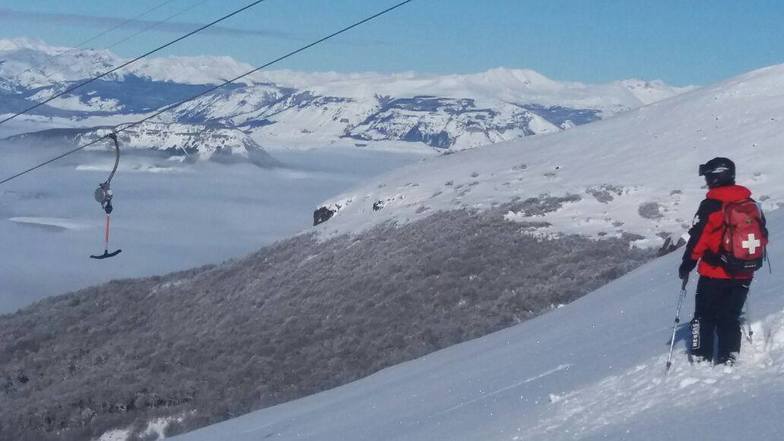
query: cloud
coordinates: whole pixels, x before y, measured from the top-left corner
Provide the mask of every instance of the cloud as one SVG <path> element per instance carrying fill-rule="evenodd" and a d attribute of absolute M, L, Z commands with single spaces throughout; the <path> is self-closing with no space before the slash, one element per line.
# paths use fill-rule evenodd
<path fill-rule="evenodd" d="M 152 30 L 160 32 L 183 34 L 194 30 L 207 23 L 177 22 L 165 22 L 150 20 L 129 20 L 125 18 L 89 15 L 22 11 L 4 8 L 0 8 L 0 21 L 22 21 L 39 23 L 43 22 L 68 26 L 91 27 L 104 29 L 108 27 L 122 25 L 123 28 L 139 30 Z M 204 33 L 233 37 L 259 36 L 286 39 L 295 38 L 292 34 L 286 32 L 269 30 L 255 30 L 215 25 L 202 31 Z"/>

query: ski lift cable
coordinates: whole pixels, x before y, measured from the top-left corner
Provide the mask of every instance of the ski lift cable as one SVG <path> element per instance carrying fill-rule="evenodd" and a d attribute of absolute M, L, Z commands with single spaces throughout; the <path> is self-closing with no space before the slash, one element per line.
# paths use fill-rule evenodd
<path fill-rule="evenodd" d="M 166 1 L 157 5 L 126 20 L 121 23 L 104 30 L 74 46 L 78 49 L 82 49 L 88 43 L 122 27 L 131 22 L 139 19 L 150 13 L 155 11 L 176 0 L 166 0 Z M 52 81 L 52 86 L 60 82 L 52 79 L 51 74 L 42 71 L 41 73 L 47 80 Z M 133 34 L 134 37 L 161 23 L 157 22 L 141 31 Z M 54 64 L 55 57 L 45 53 L 44 55 L 50 64 Z M 32 72 L 33 68 L 32 67 L 25 69 L 25 72 Z M 167 18 L 163 21 L 167 21 L 171 18 Z M 112 47 L 106 47 L 103 49 L 109 49 Z"/>
<path fill-rule="evenodd" d="M 163 2 L 144 11 L 133 17 L 129 18 L 114 26 L 112 26 L 87 39 L 75 46 L 78 48 L 82 48 L 89 43 L 107 34 L 123 27 L 128 24 L 145 16 L 159 9 L 176 0 L 167 0 Z"/>
<path fill-rule="evenodd" d="M 135 20 L 137 20 L 144 16 L 165 6 L 176 0 L 168 0 L 157 5 L 126 20 L 119 24 L 106 29 L 74 46 L 79 49 L 83 49 L 86 44 L 100 37 L 118 29 Z M 170 16 L 146 26 L 145 28 L 131 35 L 112 44 L 111 46 L 105 47 L 102 49 L 110 49 L 116 46 L 142 34 L 180 15 L 205 3 L 210 0 L 204 0 L 194 4 Z M 60 83 L 66 84 L 65 82 L 52 79 L 52 75 L 42 71 L 41 74 L 48 80 L 52 82 L 51 87 Z M 51 55 L 45 54 L 44 55 L 50 64 L 54 64 L 55 57 Z M 30 67 L 24 72 L 32 72 L 34 68 Z M 92 50 L 98 50 L 93 47 Z"/>
<path fill-rule="evenodd" d="M 91 78 L 54 95 L 38 103 L 10 116 L 0 121 L 0 125 L 52 101 L 57 98 L 98 80 L 106 76 L 132 64 L 144 58 L 202 31 L 212 26 L 263 2 L 267 0 L 257 0 L 249 4 L 177 38 L 124 63 Z"/>
<path fill-rule="evenodd" d="M 178 107 L 237 81 L 309 49 L 359 26 L 389 13 L 415 0 L 406 0 L 354 23 L 328 35 L 279 57 L 273 60 L 233 78 L 190 97 L 166 106 L 154 113 L 142 119 L 132 123 L 123 123 L 116 126 L 111 134 L 105 135 L 76 148 L 75 148 L 0 181 L 1 185 L 84 149 L 106 139 L 111 138 L 112 134 L 118 134 L 139 125 Z"/>
<path fill-rule="evenodd" d="M 149 25 L 138 31 L 110 44 L 106 49 L 111 49 L 133 38 L 159 26 L 165 23 L 204 4 L 210 0 L 203 0 L 184 8 L 172 14 L 161 20 L 149 24 Z"/>

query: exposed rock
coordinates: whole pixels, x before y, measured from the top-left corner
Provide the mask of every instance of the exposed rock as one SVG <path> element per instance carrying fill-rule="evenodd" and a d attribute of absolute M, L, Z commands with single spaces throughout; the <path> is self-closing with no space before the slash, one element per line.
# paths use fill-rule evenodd
<path fill-rule="evenodd" d="M 335 211 L 323 206 L 314 211 L 313 217 L 314 221 L 313 225 L 315 226 L 327 221 L 337 212 Z"/>

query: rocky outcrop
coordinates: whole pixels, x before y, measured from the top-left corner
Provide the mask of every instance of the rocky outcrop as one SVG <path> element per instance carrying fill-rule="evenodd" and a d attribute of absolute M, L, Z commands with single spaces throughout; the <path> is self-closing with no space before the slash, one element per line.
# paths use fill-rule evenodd
<path fill-rule="evenodd" d="M 326 207 L 322 206 L 315 210 L 313 214 L 313 225 L 315 226 L 327 221 L 337 212 Z"/>

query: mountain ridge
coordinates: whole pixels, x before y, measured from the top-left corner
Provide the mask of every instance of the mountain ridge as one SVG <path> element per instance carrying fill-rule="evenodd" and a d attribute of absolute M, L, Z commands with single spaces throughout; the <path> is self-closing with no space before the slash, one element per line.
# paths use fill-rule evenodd
<path fill-rule="evenodd" d="M 659 81 L 628 80 L 599 85 L 554 81 L 532 70 L 497 68 L 479 74 L 456 75 L 353 73 L 308 73 L 285 71 L 260 72 L 180 107 L 163 121 L 196 124 L 219 123 L 244 129 L 260 144 L 297 148 L 336 145 L 379 146 L 384 143 L 412 148 L 426 146 L 441 150 L 458 150 L 537 134 L 552 133 L 611 116 L 692 89 L 669 86 Z M 153 58 L 144 60 L 34 110 L 34 114 L 59 119 L 66 125 L 99 125 L 90 121 L 100 117 L 117 116 L 125 122 L 166 105 L 187 98 L 250 70 L 251 66 L 226 57 L 202 57 Z M 0 42 L 0 83 L 6 103 L 0 111 L 11 112 L 51 96 L 123 61 L 111 52 L 54 47 L 30 39 L 14 39 Z M 557 124 L 551 121 L 553 114 L 560 114 Z M 416 104 L 424 99 L 432 101 L 426 105 Z"/>
<path fill-rule="evenodd" d="M 784 64 L 755 71 L 606 119 L 555 134 L 505 142 L 453 155 L 446 155 L 408 166 L 372 180 L 363 186 L 325 201 L 322 206 L 333 211 L 335 215 L 318 229 L 325 236 L 354 232 L 386 222 L 401 224 L 426 217 L 429 213 L 456 208 L 482 210 L 505 203 L 535 199 L 561 198 L 565 201 L 556 209 L 543 213 L 512 210 L 506 218 L 526 224 L 539 223 L 531 231 L 544 236 L 563 234 L 582 234 L 594 237 L 619 237 L 625 233 L 639 236 L 638 246 L 659 247 L 671 236 L 675 242 L 687 230 L 698 203 L 704 195 L 695 167 L 715 156 L 731 157 L 738 165 L 738 182 L 751 188 L 766 209 L 776 209 L 784 205 L 784 183 L 775 178 L 780 174 L 770 159 L 779 158 L 784 137 L 779 127 L 784 117 L 784 107 L 777 101 L 784 78 Z"/>

